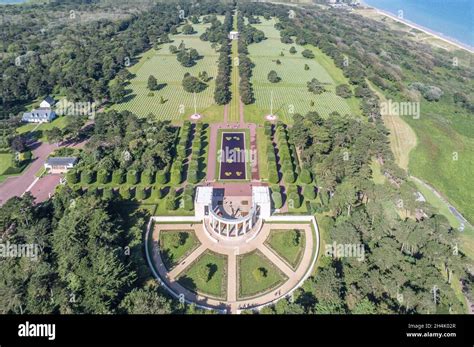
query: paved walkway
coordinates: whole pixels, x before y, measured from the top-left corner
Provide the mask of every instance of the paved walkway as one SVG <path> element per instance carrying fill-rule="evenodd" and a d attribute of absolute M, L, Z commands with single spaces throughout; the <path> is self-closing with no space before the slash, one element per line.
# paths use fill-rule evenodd
<path fill-rule="evenodd" d="M 22 196 L 35 181 L 37 179 L 36 174 L 44 165 L 45 160 L 49 156 L 51 152 L 55 150 L 57 146 L 53 144 L 41 143 L 37 143 L 33 145 L 38 147 L 32 151 L 34 160 L 25 170 L 21 175 L 9 178 L 0 184 L 0 205 L 2 205 L 15 196 Z"/>
<path fill-rule="evenodd" d="M 54 174 L 50 174 L 38 179 L 29 191 L 35 198 L 35 203 L 40 203 L 45 201 L 49 199 L 56 188 L 60 183 L 62 176 Z"/>
<path fill-rule="evenodd" d="M 153 230 L 148 231 L 147 238 L 152 236 L 153 244 L 151 252 L 153 265 L 159 276 L 178 297 L 182 297 L 189 301 L 217 309 L 225 310 L 231 313 L 237 313 L 239 309 L 252 308 L 271 303 L 285 296 L 298 286 L 308 273 L 309 269 L 313 263 L 315 249 L 318 245 L 315 239 L 311 226 L 307 224 L 264 224 L 261 230 L 248 242 L 244 240 L 238 244 L 234 242 L 217 241 L 208 235 L 202 224 L 156 224 Z M 227 256 L 227 300 L 221 300 L 194 293 L 181 286 L 176 280 L 177 276 L 188 268 L 206 249 Z M 252 298 L 239 298 L 238 279 L 237 257 L 242 254 L 246 254 L 257 249 L 270 261 L 284 273 L 288 278 L 282 285 Z M 201 245 L 195 250 L 170 272 L 168 273 L 164 265 L 158 247 L 159 234 L 163 230 L 188 230 L 189 228 L 194 230 Z M 301 261 L 295 271 L 273 251 L 264 244 L 270 233 L 270 229 L 295 229 L 305 230 L 305 249 Z"/>
<path fill-rule="evenodd" d="M 48 199 L 51 192 L 51 195 L 59 183 L 61 176 L 57 175 L 48 175 L 39 179 L 36 175 L 44 166 L 45 161 L 54 150 L 64 147 L 76 148 L 80 149 L 84 147 L 88 140 L 88 138 L 79 142 L 74 141 L 61 143 L 59 145 L 53 144 L 49 144 L 45 142 L 36 142 L 31 145 L 34 149 L 32 151 L 33 157 L 33 161 L 21 175 L 9 178 L 0 184 L 0 207 L 14 196 L 21 196 L 28 191 L 34 196 L 37 203 L 42 202 Z M 84 127 L 88 126 L 92 122 L 88 122 Z"/>

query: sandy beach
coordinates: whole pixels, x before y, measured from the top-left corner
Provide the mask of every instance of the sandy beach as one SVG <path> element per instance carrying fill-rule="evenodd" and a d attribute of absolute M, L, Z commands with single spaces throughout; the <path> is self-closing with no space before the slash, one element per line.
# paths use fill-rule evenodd
<path fill-rule="evenodd" d="M 390 18 L 393 20 L 420 31 L 425 33 L 459 48 L 467 51 L 474 54 L 474 48 L 455 39 L 448 37 L 441 33 L 438 33 L 432 30 L 417 24 L 405 19 L 400 18 L 397 16 L 387 11 L 379 9 L 361 2 L 362 5 L 368 9 L 372 9 L 379 14 Z"/>

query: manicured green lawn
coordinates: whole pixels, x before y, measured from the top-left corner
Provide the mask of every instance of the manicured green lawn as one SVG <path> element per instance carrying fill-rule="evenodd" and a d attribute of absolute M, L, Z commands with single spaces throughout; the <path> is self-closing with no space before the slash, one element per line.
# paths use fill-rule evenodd
<path fill-rule="evenodd" d="M 71 116 L 60 116 L 62 117 L 58 117 L 51 122 L 49 123 L 43 123 L 39 124 L 29 123 L 17 128 L 17 132 L 21 134 L 26 132 L 31 131 L 37 126 L 36 130 L 42 131 L 49 130 L 50 130 L 55 127 L 62 129 L 67 125 L 68 118 Z"/>
<path fill-rule="evenodd" d="M 305 244 L 305 235 L 304 230 L 292 229 L 288 230 L 284 229 L 272 229 L 269 236 L 266 241 L 266 244 L 269 246 L 294 269 L 296 269 L 300 262 L 302 258 L 304 252 Z"/>
<path fill-rule="evenodd" d="M 10 153 L 0 153 L 0 175 L 2 175 L 8 168 L 12 166 L 13 155 Z"/>
<path fill-rule="evenodd" d="M 269 291 L 285 281 L 287 277 L 259 251 L 254 251 L 254 252 L 238 256 L 239 287 L 238 294 L 240 298 L 255 296 Z"/>
<path fill-rule="evenodd" d="M 69 116 L 62 116 L 58 117 L 49 123 L 45 123 L 37 124 L 31 123 L 25 124 L 20 127 L 16 129 L 17 133 L 22 134 L 29 132 L 34 131 L 39 133 L 39 140 L 46 141 L 47 139 L 44 132 L 47 130 L 50 130 L 56 127 L 60 129 L 64 129 L 67 124 Z"/>
<path fill-rule="evenodd" d="M 178 282 L 186 288 L 194 292 L 201 293 L 214 297 L 222 299 L 226 298 L 227 263 L 227 257 L 223 255 L 217 254 L 207 250 L 178 278 Z"/>
<path fill-rule="evenodd" d="M 174 230 L 162 230 L 159 237 L 160 249 L 161 255 L 166 267 L 169 271 L 180 262 L 195 249 L 199 246 L 199 242 L 193 230 L 184 230 L 180 231 Z"/>
<path fill-rule="evenodd" d="M 270 105 L 271 95 L 273 91 L 273 112 L 283 121 L 291 124 L 293 115 L 297 113 L 304 114 L 310 111 L 317 111 L 321 116 L 326 117 L 332 112 L 336 111 L 341 114 L 349 114 L 360 115 L 359 104 L 355 98 L 343 99 L 335 94 L 336 85 L 349 82 L 335 65 L 330 58 L 316 48 L 309 45 L 301 46 L 296 44 L 285 44 L 280 41 L 280 33 L 274 26 L 277 19 L 266 20 L 260 16 L 261 24 L 253 24 L 254 27 L 263 31 L 267 39 L 259 43 L 249 45 L 250 58 L 255 65 L 252 76 L 252 82 L 256 100 L 255 104 L 245 106 L 245 117 L 247 121 L 263 124 L 265 115 L 270 113 Z M 316 78 L 322 83 L 327 91 L 319 95 L 315 95 L 307 90 L 307 84 L 312 78 Z M 270 83 L 267 78 L 268 74 L 272 70 L 276 71 L 281 80 L 277 83 Z M 311 49 L 315 55 L 315 59 L 307 59 L 301 56 L 301 52 L 305 49 Z M 295 46 L 297 53 L 293 54 L 289 53 L 291 46 Z M 305 64 L 309 65 L 309 70 L 305 70 Z M 278 59 L 282 64 L 276 64 Z"/>
<path fill-rule="evenodd" d="M 214 99 L 215 81 L 217 74 L 217 63 L 219 52 L 212 48 L 210 42 L 202 41 L 200 36 L 210 24 L 192 24 L 197 33 L 190 35 L 184 35 L 180 33 L 176 35 L 170 35 L 171 43 L 163 44 L 159 50 L 152 49 L 137 57 L 138 62 L 128 69 L 135 76 L 126 87 L 129 93 L 124 102 L 111 106 L 117 110 L 128 110 L 143 117 L 153 114 L 158 120 L 169 120 L 176 124 L 186 119 L 194 112 L 194 99 L 193 94 L 185 92 L 181 84 L 185 72 L 197 77 L 200 72 L 206 71 L 212 79 L 208 83 L 208 87 L 203 91 L 196 94 L 197 111 L 205 117 L 201 121 L 210 122 L 223 121 L 223 106 L 215 105 Z M 179 46 L 182 41 L 187 48 L 195 48 L 202 57 L 191 68 L 183 67 L 177 60 L 175 54 L 171 54 L 169 50 L 170 45 Z M 148 96 L 147 80 L 150 75 L 155 76 L 162 88 L 153 92 L 154 96 Z M 217 16 L 222 21 L 223 16 Z"/>

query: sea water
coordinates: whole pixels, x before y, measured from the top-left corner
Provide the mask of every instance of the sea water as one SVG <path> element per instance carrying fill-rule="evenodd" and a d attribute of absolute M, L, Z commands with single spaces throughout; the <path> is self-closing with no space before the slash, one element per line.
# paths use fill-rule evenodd
<path fill-rule="evenodd" d="M 401 10 L 405 19 L 419 25 L 432 31 L 454 39 L 469 46 L 474 47 L 474 0 L 362 0 L 366 4 L 391 13 L 398 17 Z"/>

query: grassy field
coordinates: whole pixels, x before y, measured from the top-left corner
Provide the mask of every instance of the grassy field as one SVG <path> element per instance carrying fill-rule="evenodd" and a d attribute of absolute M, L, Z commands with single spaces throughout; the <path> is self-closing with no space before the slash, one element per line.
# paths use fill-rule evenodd
<path fill-rule="evenodd" d="M 222 121 L 223 117 L 223 106 L 217 106 L 214 102 L 215 78 L 217 74 L 217 66 L 218 52 L 212 47 L 210 42 L 201 41 L 199 37 L 210 24 L 193 24 L 196 33 L 192 35 L 170 35 L 172 42 L 161 46 L 159 50 L 151 49 L 138 57 L 139 61 L 128 70 L 135 76 L 127 87 L 129 93 L 124 102 L 111 107 L 117 110 L 128 110 L 140 116 L 145 116 L 152 114 L 159 120 L 170 120 L 177 123 L 189 117 L 194 111 L 194 99 L 193 94 L 185 92 L 182 86 L 183 75 L 187 72 L 196 77 L 199 73 L 205 70 L 212 79 L 204 91 L 196 95 L 197 111 L 204 115 L 203 121 L 208 122 Z M 203 58 L 197 60 L 195 65 L 189 68 L 183 67 L 177 60 L 175 55 L 170 53 L 169 45 L 179 46 L 182 40 L 187 48 L 195 48 Z M 154 92 L 154 96 L 148 96 L 147 80 L 150 75 L 155 76 L 162 88 Z M 159 102 L 162 96 L 166 102 Z"/>
<path fill-rule="evenodd" d="M 12 166 L 13 156 L 11 153 L 0 153 L 0 175 L 2 175 L 8 168 Z"/>
<path fill-rule="evenodd" d="M 441 193 L 472 223 L 474 222 L 474 208 L 472 190 L 474 179 L 472 175 L 474 171 L 474 161 L 472 157 L 474 150 L 474 138 L 469 133 L 474 135 L 474 126 L 463 121 L 463 116 L 440 112 L 439 105 L 433 105 L 425 102 L 424 115 L 420 120 L 405 118 L 417 135 L 419 143 L 415 149 L 410 153 L 409 169 L 411 174 L 422 179 L 430 184 Z M 464 127 L 464 129 L 456 129 L 456 127 Z"/>
<path fill-rule="evenodd" d="M 386 115 L 381 115 L 385 125 L 390 132 L 388 136 L 390 141 L 390 146 L 397 164 L 399 166 L 405 170 L 408 170 L 410 152 L 417 146 L 417 137 L 414 131 L 402 117 Z M 367 81 L 368 84 L 381 100 L 381 102 L 387 102 L 387 100 L 382 92 L 369 81 Z"/>
<path fill-rule="evenodd" d="M 302 256 L 304 252 L 305 242 L 305 235 L 303 230 L 286 230 L 282 229 L 280 230 L 271 230 L 270 234 L 266 242 L 270 247 L 280 255 L 293 269 L 297 268 L 301 260 Z M 298 238 L 295 241 L 295 235 Z"/>
<path fill-rule="evenodd" d="M 474 161 L 471 156 L 474 151 L 474 125 L 472 121 L 472 117 L 467 110 L 459 111 L 451 102 L 449 93 L 460 88 L 459 82 L 453 79 L 445 82 L 444 91 L 445 95 L 437 102 L 421 101 L 420 111 L 421 115 L 419 119 L 413 119 L 413 117 L 391 117 L 398 121 L 403 121 L 409 125 L 416 137 L 416 146 L 410 153 L 402 148 L 399 152 L 404 156 L 409 155 L 409 160 L 401 160 L 402 166 L 407 166 L 411 174 L 424 180 L 440 192 L 472 223 L 474 222 L 474 206 L 472 202 L 472 187 L 474 183 L 474 179 L 471 174 L 474 170 Z M 425 34 L 415 32 L 407 26 L 372 12 L 362 11 L 361 14 L 386 23 L 390 27 L 394 27 L 407 32 L 407 36 L 418 42 L 422 41 L 433 44 L 435 47 L 450 50 L 455 50 L 460 66 L 470 66 L 472 62 L 472 54 L 445 43 L 441 45 L 439 40 L 430 38 Z M 406 81 L 418 81 L 419 77 L 408 70 L 404 70 Z M 401 133 L 399 140 L 401 146 L 406 146 L 406 139 L 412 141 L 413 135 Z M 468 93 L 472 88 L 472 83 L 466 83 L 464 92 Z M 440 75 L 445 72 L 440 68 L 435 71 L 436 75 Z M 391 138 L 392 149 L 394 149 L 394 139 Z M 398 154 L 394 151 L 396 158 Z"/>
<path fill-rule="evenodd" d="M 25 124 L 20 127 L 16 129 L 17 133 L 22 134 L 33 131 L 38 132 L 40 137 L 39 140 L 46 141 L 46 137 L 44 133 L 46 130 L 50 130 L 56 127 L 60 129 L 64 129 L 67 125 L 68 119 L 71 116 L 60 116 L 55 119 L 49 123 L 43 123 L 39 124 L 31 123 Z"/>
<path fill-rule="evenodd" d="M 286 280 L 285 275 L 280 272 L 264 255 L 257 251 L 244 255 L 238 256 L 239 286 L 238 294 L 240 299 L 241 298 L 249 297 L 264 293 L 276 287 Z"/>
<path fill-rule="evenodd" d="M 226 256 L 217 254 L 207 250 L 178 278 L 178 282 L 186 288 L 194 292 L 201 293 L 217 298 L 224 299 L 226 298 L 226 284 L 227 260 Z"/>
<path fill-rule="evenodd" d="M 347 83 L 342 73 L 327 56 L 317 49 L 308 45 L 304 47 L 296 44 L 285 44 L 280 42 L 280 33 L 274 26 L 276 19 L 266 20 L 260 16 L 261 23 L 253 26 L 263 31 L 267 39 L 257 44 L 250 44 L 249 49 L 250 57 L 256 66 L 253 70 L 252 82 L 257 103 L 245 107 L 247 121 L 263 123 L 265 114 L 270 113 L 271 94 L 273 90 L 273 112 L 279 116 L 281 120 L 291 124 L 293 113 L 305 114 L 310 111 L 317 111 L 323 116 L 327 116 L 332 112 L 336 111 L 342 114 L 360 114 L 357 100 L 353 99 L 347 100 L 337 96 L 334 92 L 337 84 Z M 313 78 L 317 78 L 320 82 L 325 84 L 326 92 L 316 95 L 308 91 L 306 84 Z M 282 80 L 277 83 L 270 83 L 267 78 L 268 73 L 274 69 Z M 301 56 L 301 52 L 305 49 L 310 49 L 315 53 L 316 59 L 307 59 Z M 288 53 L 291 46 L 295 46 L 297 53 L 293 54 Z M 310 67 L 309 71 L 304 70 L 305 63 Z M 276 60 L 280 60 L 281 64 L 277 65 Z M 314 101 L 314 107 L 309 104 Z"/>
<path fill-rule="evenodd" d="M 177 230 L 164 230 L 160 232 L 159 244 L 160 242 L 160 250 L 163 261 L 168 271 L 169 271 L 180 262 L 195 249 L 199 246 L 199 242 L 194 232 L 191 230 L 175 231 Z"/>

